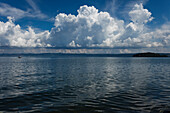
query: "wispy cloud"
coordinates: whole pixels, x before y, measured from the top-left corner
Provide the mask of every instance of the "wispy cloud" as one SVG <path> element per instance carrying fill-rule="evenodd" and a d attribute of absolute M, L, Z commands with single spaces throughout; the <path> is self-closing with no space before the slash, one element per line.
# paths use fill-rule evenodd
<path fill-rule="evenodd" d="M 19 19 L 24 17 L 30 15 L 29 12 L 16 8 L 4 3 L 0 3 L 0 15 L 3 16 L 10 16 L 16 18 L 14 19 Z"/>
<path fill-rule="evenodd" d="M 120 1 L 116 0 L 108 0 L 110 1 L 106 1 L 106 5 L 105 10 L 108 11 L 111 16 L 115 16 L 116 11 L 118 10 L 121 3 L 121 1 L 119 0 Z M 119 3 L 118 4 L 118 2 L 119 2 Z"/>
<path fill-rule="evenodd" d="M 32 0 L 27 0 L 29 4 L 32 8 L 33 9 L 24 10 L 14 7 L 5 3 L 0 3 L 0 15 L 3 16 L 7 17 L 8 16 L 14 17 L 15 19 L 16 20 L 26 17 L 34 18 L 43 19 L 41 20 L 49 18 L 48 17 L 47 15 L 43 14 Z"/>
<path fill-rule="evenodd" d="M 36 2 L 34 2 L 31 0 L 26 0 L 27 2 L 35 11 L 39 11 L 39 9 L 35 3 Z"/>
<path fill-rule="evenodd" d="M 27 2 L 32 8 L 31 10 L 33 10 L 31 11 L 35 13 L 32 15 L 35 15 L 40 18 L 43 19 L 47 19 L 49 17 L 47 15 L 43 14 L 39 8 L 35 3 L 33 0 L 26 0 Z"/>

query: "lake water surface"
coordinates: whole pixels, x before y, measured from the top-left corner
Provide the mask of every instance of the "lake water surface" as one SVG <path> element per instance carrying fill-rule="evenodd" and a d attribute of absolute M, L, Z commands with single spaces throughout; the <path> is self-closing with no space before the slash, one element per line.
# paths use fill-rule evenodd
<path fill-rule="evenodd" d="M 66 57 L 50 58 L 46 57 L 42 58 L 28 57 L 24 57 L 20 59 L 13 57 L 0 57 L 0 112 L 45 112 L 68 113 L 145 113 L 149 112 L 156 113 L 164 113 L 170 111 L 170 58 L 152 58 L 114 57 Z"/>

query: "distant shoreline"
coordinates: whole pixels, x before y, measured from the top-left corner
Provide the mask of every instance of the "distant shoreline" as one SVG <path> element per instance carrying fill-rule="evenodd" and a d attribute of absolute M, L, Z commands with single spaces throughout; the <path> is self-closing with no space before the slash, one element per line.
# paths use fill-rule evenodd
<path fill-rule="evenodd" d="M 136 53 L 124 54 L 83 54 L 85 53 L 81 54 L 65 53 L 36 53 L 38 54 L 34 53 L 22 53 L 10 54 L 12 53 L 6 54 L 7 53 L 3 54 L 1 52 L 0 57 L 16 57 L 20 56 L 25 57 L 58 57 L 63 56 L 68 57 L 66 56 L 70 57 L 68 56 L 73 57 L 133 57 L 138 54 L 144 54 L 142 53 L 138 53 L 134 54 Z M 169 57 L 170 55 L 170 53 L 155 53 L 158 54 L 162 56 L 157 56 L 158 57 L 162 57 L 163 54 L 164 55 L 165 55 Z M 138 56 L 141 57 L 148 57 L 146 56 Z M 155 57 L 155 56 L 148 56 L 151 57 Z"/>

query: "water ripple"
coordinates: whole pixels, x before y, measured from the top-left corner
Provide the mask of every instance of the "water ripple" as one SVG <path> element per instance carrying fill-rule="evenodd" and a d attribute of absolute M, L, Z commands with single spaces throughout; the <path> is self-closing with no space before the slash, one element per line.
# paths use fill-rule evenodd
<path fill-rule="evenodd" d="M 53 58 L 49 59 L 45 58 L 37 59 L 39 58 L 23 58 L 19 60 L 16 58 L 0 58 L 0 111 L 5 112 L 44 112 L 51 113 L 49 112 L 70 113 L 104 113 L 102 112 L 108 113 L 112 112 L 119 113 L 164 113 L 170 111 L 170 70 L 169 72 L 170 64 L 170 59 L 161 59 L 143 58 L 139 59 L 133 58 L 89 58 L 83 57 L 77 58 L 71 57 L 73 58 L 61 58 L 63 59 Z"/>

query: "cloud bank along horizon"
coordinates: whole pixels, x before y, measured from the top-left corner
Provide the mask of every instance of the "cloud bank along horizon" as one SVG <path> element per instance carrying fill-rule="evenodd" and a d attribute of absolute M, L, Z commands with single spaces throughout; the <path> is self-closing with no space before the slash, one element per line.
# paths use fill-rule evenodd
<path fill-rule="evenodd" d="M 46 31 L 36 33 L 34 29 L 30 27 L 26 30 L 21 28 L 20 25 L 15 25 L 13 17 L 7 17 L 9 21 L 5 22 L 0 21 L 0 46 L 6 46 L 29 47 L 114 47 L 122 47 L 126 48 L 131 47 L 143 47 L 147 48 L 156 47 L 170 47 L 170 23 L 165 24 L 160 27 L 162 28 L 156 29 L 151 29 L 147 27 L 147 23 L 151 22 L 154 18 L 152 17 L 152 13 L 145 9 L 144 8 L 142 3 L 140 4 L 135 4 L 129 13 L 128 13 L 130 21 L 128 23 L 115 17 L 111 17 L 109 13 L 100 11 L 93 6 L 88 6 L 86 5 L 82 6 L 77 10 L 78 14 L 76 15 L 61 13 L 56 16 L 54 26 L 50 31 L 46 30 Z"/>

